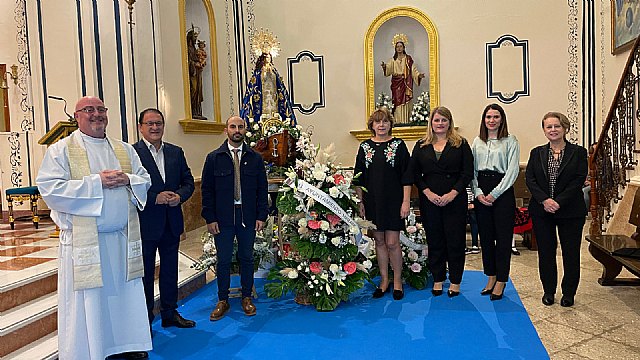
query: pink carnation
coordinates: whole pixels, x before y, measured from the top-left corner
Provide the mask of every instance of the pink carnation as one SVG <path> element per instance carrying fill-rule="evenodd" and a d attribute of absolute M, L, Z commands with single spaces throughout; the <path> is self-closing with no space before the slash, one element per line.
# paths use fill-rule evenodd
<path fill-rule="evenodd" d="M 415 273 L 417 273 L 421 271 L 422 270 L 422 266 L 418 263 L 414 263 L 410 266 L 410 270 Z"/>
<path fill-rule="evenodd" d="M 333 214 L 327 214 L 326 217 L 330 224 L 333 226 L 337 225 L 341 220 L 337 215 Z"/>
<path fill-rule="evenodd" d="M 411 234 L 415 233 L 417 231 L 417 227 L 415 226 L 407 226 L 406 231 Z"/>
<path fill-rule="evenodd" d="M 333 176 L 335 185 L 339 185 L 345 183 L 345 180 L 343 175 L 341 174 L 334 174 Z"/>
<path fill-rule="evenodd" d="M 322 266 L 320 262 L 311 262 L 310 266 L 309 267 L 310 271 L 315 274 L 318 274 L 322 272 Z"/>
<path fill-rule="evenodd" d="M 309 228 L 316 230 L 320 228 L 321 224 L 321 222 L 316 220 L 309 220 L 307 224 Z"/>
<path fill-rule="evenodd" d="M 350 275 L 354 273 L 355 272 L 357 268 L 357 264 L 354 262 L 347 262 L 343 267 L 345 272 Z"/>

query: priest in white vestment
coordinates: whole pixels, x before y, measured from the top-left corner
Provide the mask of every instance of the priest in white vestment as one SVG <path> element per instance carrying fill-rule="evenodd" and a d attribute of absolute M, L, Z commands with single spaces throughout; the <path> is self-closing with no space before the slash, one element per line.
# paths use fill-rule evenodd
<path fill-rule="evenodd" d="M 49 147 L 43 161 L 36 180 L 40 193 L 51 210 L 51 216 L 61 230 L 60 237 L 58 287 L 58 339 L 60 359 L 102 359 L 117 354 L 118 358 L 132 359 L 147 358 L 152 345 L 142 280 L 141 242 L 136 208 L 143 209 L 151 179 L 133 147 L 121 141 L 106 137 L 107 110 L 100 98 L 86 97 L 78 101 L 74 114 L 80 129 Z"/>

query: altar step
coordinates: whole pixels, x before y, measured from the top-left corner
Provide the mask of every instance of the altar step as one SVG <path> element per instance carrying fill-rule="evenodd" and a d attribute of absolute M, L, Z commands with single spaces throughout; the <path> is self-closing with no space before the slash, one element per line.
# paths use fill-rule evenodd
<path fill-rule="evenodd" d="M 50 272 L 22 280 L 0 289 L 0 359 L 57 359 L 57 268 Z M 193 263 L 192 259 L 182 253 L 179 254 L 178 295 L 181 300 L 206 284 L 206 273 L 189 268 Z M 156 265 L 155 302 L 155 309 L 159 312 L 158 277 L 159 261 Z"/>
<path fill-rule="evenodd" d="M 2 358 L 8 360 L 33 360 L 37 359 L 46 360 L 51 360 L 58 359 L 58 341 L 57 330 L 31 343 L 25 349 L 20 349 Z"/>

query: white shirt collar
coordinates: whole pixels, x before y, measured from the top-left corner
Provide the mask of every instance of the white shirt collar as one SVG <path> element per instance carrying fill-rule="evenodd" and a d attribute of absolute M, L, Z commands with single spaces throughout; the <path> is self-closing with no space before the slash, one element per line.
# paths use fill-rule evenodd
<path fill-rule="evenodd" d="M 151 151 L 155 151 L 155 146 L 148 141 L 143 137 L 142 139 L 146 145 L 147 148 Z M 164 146 L 164 142 L 161 142 L 161 146 L 160 147 L 157 151 L 158 152 L 162 151 Z"/>
<path fill-rule="evenodd" d="M 233 152 L 234 148 L 235 150 L 236 148 L 232 146 L 229 142 L 227 142 L 228 148 L 230 152 Z M 239 149 L 241 154 L 243 152 L 243 148 L 244 144 L 243 142 L 237 149 Z"/>

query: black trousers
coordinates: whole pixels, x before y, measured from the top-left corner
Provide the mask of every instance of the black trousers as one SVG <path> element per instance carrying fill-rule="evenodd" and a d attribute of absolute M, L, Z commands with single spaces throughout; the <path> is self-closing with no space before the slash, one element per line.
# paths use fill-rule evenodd
<path fill-rule="evenodd" d="M 421 196 L 425 215 L 422 218 L 429 248 L 428 253 L 429 266 L 434 278 L 434 282 L 443 282 L 446 278 L 446 269 L 447 263 L 449 270 L 449 279 L 452 284 L 460 284 L 462 279 L 464 268 L 465 259 L 467 202 L 466 194 L 458 194 L 452 202 L 443 207 L 439 207 L 427 200 L 425 196 Z"/>
<path fill-rule="evenodd" d="M 585 217 L 573 218 L 557 219 L 552 215 L 532 216 L 533 228 L 536 236 L 538 247 L 539 271 L 544 293 L 555 294 L 557 286 L 557 280 L 558 274 L 557 270 L 556 255 L 557 245 L 559 236 L 562 253 L 562 258 L 564 274 L 562 279 L 561 288 L 563 295 L 572 296 L 576 294 L 580 276 L 580 249 L 583 229 L 585 222 Z"/>
<path fill-rule="evenodd" d="M 513 231 L 515 215 L 515 198 L 513 187 L 509 187 L 491 206 L 485 206 L 475 199 L 475 208 L 478 225 L 478 229 L 480 240 L 484 273 L 488 276 L 496 276 L 497 281 L 504 282 L 508 281 L 510 270 L 511 247 L 513 236 Z M 492 173 L 495 175 L 485 176 L 481 171 L 478 175 L 478 185 L 482 189 L 484 194 L 488 195 L 493 188 L 498 185 L 504 174 Z"/>
<path fill-rule="evenodd" d="M 161 237 L 158 239 L 152 239 L 144 238 L 142 242 L 144 270 L 144 275 L 143 280 L 146 304 L 150 323 L 153 321 L 155 264 L 156 251 L 158 251 L 160 258 L 159 283 L 160 297 L 160 305 L 161 315 L 163 319 L 168 319 L 172 318 L 177 307 L 178 287 L 178 259 L 179 237 L 172 234 L 168 221 L 166 221 L 166 225 Z"/>

